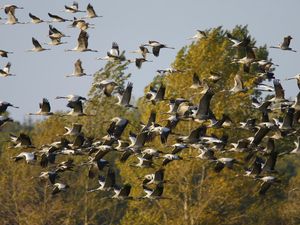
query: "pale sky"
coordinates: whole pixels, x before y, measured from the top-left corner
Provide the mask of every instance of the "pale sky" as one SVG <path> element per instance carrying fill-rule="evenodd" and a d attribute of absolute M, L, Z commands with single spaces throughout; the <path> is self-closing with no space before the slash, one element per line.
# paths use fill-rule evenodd
<path fill-rule="evenodd" d="M 96 29 L 89 29 L 89 48 L 98 49 L 99 53 L 83 53 L 67 52 L 63 50 L 76 47 L 79 30 L 66 27 L 71 23 L 52 23 L 52 25 L 72 37 L 63 39 L 69 44 L 58 46 L 50 46 L 51 51 L 35 53 L 24 52 L 32 47 L 31 38 L 35 37 L 40 43 L 48 42 L 48 24 L 0 25 L 1 42 L 0 49 L 15 52 L 7 58 L 0 58 L 0 65 L 1 69 L 9 60 L 12 64 L 11 72 L 18 76 L 0 79 L 0 101 L 7 101 L 20 107 L 20 109 L 9 109 L 12 118 L 21 121 L 27 117 L 26 113 L 39 111 L 38 104 L 44 96 L 50 100 L 52 111 L 63 110 L 68 110 L 65 101 L 53 99 L 59 95 L 76 94 L 86 96 L 92 82 L 92 77 L 68 78 L 64 76 L 73 72 L 73 64 L 79 58 L 81 59 L 86 73 L 92 74 L 104 66 L 106 62 L 94 60 L 97 57 L 104 56 L 110 48 L 113 41 L 118 43 L 121 50 L 125 50 L 127 59 L 137 56 L 128 52 L 137 49 L 140 44 L 152 40 L 157 40 L 177 49 L 163 49 L 159 57 L 150 57 L 153 62 L 143 64 L 142 69 L 138 70 L 134 65 L 130 65 L 128 71 L 132 73 L 131 80 L 134 84 L 133 92 L 136 99 L 143 94 L 144 87 L 150 82 L 156 74 L 155 70 L 170 67 L 179 49 L 191 43 L 187 39 L 195 34 L 196 29 L 202 30 L 223 25 L 223 29 L 231 29 L 238 25 L 247 25 L 251 35 L 256 39 L 258 46 L 267 44 L 267 46 L 276 45 L 282 42 L 284 36 L 290 35 L 294 38 L 290 46 L 299 51 L 295 53 L 282 51 L 277 49 L 269 49 L 269 55 L 273 62 L 281 65 L 275 70 L 275 75 L 281 82 L 286 91 L 286 97 L 295 96 L 298 92 L 296 82 L 283 80 L 288 77 L 293 76 L 300 72 L 298 64 L 300 60 L 300 30 L 298 24 L 300 20 L 299 8 L 300 2 L 296 0 L 279 1 L 269 0 L 260 1 L 232 0 L 221 1 L 213 0 L 208 1 L 196 0 L 154 0 L 150 1 L 136 0 L 102 1 L 92 1 L 80 0 L 79 5 L 80 9 L 85 9 L 88 3 L 92 4 L 97 14 L 104 17 L 88 21 L 96 25 Z M 24 10 L 17 10 L 16 15 L 20 22 L 27 22 L 31 19 L 27 16 L 29 12 L 45 20 L 49 20 L 47 12 L 71 19 L 75 16 L 79 18 L 86 14 L 80 13 L 73 14 L 62 12 L 65 4 L 70 5 L 73 1 L 50 0 L 52 1 L 27 0 L 9 1 L 0 1 L 0 5 L 13 4 L 24 7 Z M 2 9 L 0 17 L 6 17 Z"/>

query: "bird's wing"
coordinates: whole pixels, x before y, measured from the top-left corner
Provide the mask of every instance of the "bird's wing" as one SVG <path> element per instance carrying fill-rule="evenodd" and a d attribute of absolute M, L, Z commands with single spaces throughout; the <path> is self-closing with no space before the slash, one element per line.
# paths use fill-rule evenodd
<path fill-rule="evenodd" d="M 74 112 L 82 114 L 83 112 L 83 106 L 81 101 L 77 101 L 75 102 L 74 103 L 74 109 L 73 107 Z"/>
<path fill-rule="evenodd" d="M 49 99 L 43 98 L 43 100 L 41 104 L 40 103 L 40 108 L 42 111 L 43 112 L 50 112 L 51 110 L 50 104 L 48 100 Z"/>
<path fill-rule="evenodd" d="M 228 39 L 235 44 L 237 44 L 241 42 L 235 38 L 229 33 L 227 32 L 226 34 Z"/>
<path fill-rule="evenodd" d="M 25 145 L 29 146 L 33 144 L 32 143 L 31 140 L 29 136 L 23 133 L 20 133 L 18 139 L 19 142 L 20 140 L 21 144 L 21 145 Z"/>
<path fill-rule="evenodd" d="M 41 155 L 40 166 L 44 168 L 47 167 L 48 163 L 48 158 L 46 154 L 44 153 Z"/>
<path fill-rule="evenodd" d="M 293 125 L 293 121 L 295 110 L 294 108 L 288 108 L 288 110 L 283 119 L 283 121 L 282 128 L 285 129 L 291 129 Z"/>
<path fill-rule="evenodd" d="M 52 195 L 54 195 L 60 192 L 60 190 L 58 186 L 55 186 L 52 191 Z"/>
<path fill-rule="evenodd" d="M 78 48 L 80 48 L 84 49 L 88 48 L 88 39 L 89 37 L 87 32 L 82 30 L 79 35 L 77 40 L 78 42 Z"/>
<path fill-rule="evenodd" d="M 143 58 L 137 58 L 136 57 L 135 62 L 136 67 L 140 69 L 142 65 L 143 62 L 145 62 L 145 59 Z"/>
<path fill-rule="evenodd" d="M 73 8 L 78 9 L 79 7 L 79 5 L 77 1 L 73 1 L 73 5 L 72 3 Z"/>
<path fill-rule="evenodd" d="M 142 55 L 145 59 L 147 55 L 148 52 L 149 54 L 149 50 L 144 46 L 143 45 L 139 46 L 140 51 L 141 49 Z"/>
<path fill-rule="evenodd" d="M 85 140 L 84 135 L 82 134 L 78 134 L 75 138 L 73 144 L 74 147 L 78 148 L 82 146 Z"/>
<path fill-rule="evenodd" d="M 256 58 L 253 48 L 249 46 L 247 46 L 246 49 L 246 57 L 250 59 L 256 59 Z"/>
<path fill-rule="evenodd" d="M 132 154 L 132 152 L 128 150 L 126 151 L 124 151 L 120 157 L 120 162 L 125 162 Z"/>
<path fill-rule="evenodd" d="M 49 175 L 49 179 L 52 185 L 53 184 L 55 183 L 55 178 L 56 180 L 57 174 L 55 173 L 53 174 L 49 174 L 48 177 Z"/>
<path fill-rule="evenodd" d="M 193 76 L 193 84 L 196 85 L 201 85 L 202 83 L 197 73 L 194 73 Z"/>
<path fill-rule="evenodd" d="M 128 120 L 124 119 L 123 122 L 124 120 L 124 124 L 122 121 L 122 123 L 117 125 L 115 128 L 114 132 L 114 136 L 117 138 L 120 138 L 126 127 L 129 122 Z"/>
<path fill-rule="evenodd" d="M 203 115 L 208 115 L 210 104 L 211 98 L 213 97 L 214 93 L 212 89 L 208 89 L 205 94 L 204 94 L 200 100 L 198 108 L 196 115 L 197 117 Z"/>
<path fill-rule="evenodd" d="M 75 63 L 74 65 L 75 69 L 75 74 L 83 74 L 83 70 L 84 71 L 82 67 L 82 62 L 79 58 Z"/>
<path fill-rule="evenodd" d="M 123 105 L 129 105 L 131 97 L 132 90 L 133 86 L 133 84 L 129 82 L 122 96 L 121 103 Z"/>
<path fill-rule="evenodd" d="M 260 105 L 258 109 L 262 112 L 267 112 L 267 108 L 271 105 L 271 101 L 266 101 L 264 102 Z"/>
<path fill-rule="evenodd" d="M 251 41 L 251 39 L 249 37 L 245 36 L 242 41 L 240 45 L 238 46 L 247 48 L 250 47 L 252 49 L 249 45 Z M 247 49 L 246 50 L 247 52 Z"/>
<path fill-rule="evenodd" d="M 165 93 L 166 89 L 166 87 L 162 84 L 158 90 L 155 98 L 157 100 L 161 100 L 159 101 L 164 100 Z"/>
<path fill-rule="evenodd" d="M 268 182 L 263 182 L 260 187 L 259 192 L 260 195 L 264 195 L 269 188 L 270 188 L 272 184 Z"/>
<path fill-rule="evenodd" d="M 32 38 L 32 42 L 35 48 L 42 48 L 42 47 L 38 41 L 34 38 Z"/>
<path fill-rule="evenodd" d="M 40 20 L 40 18 L 30 13 L 29 12 L 29 17 L 34 20 Z"/>
<path fill-rule="evenodd" d="M 253 139 L 250 144 L 256 146 L 257 146 L 266 135 L 270 130 L 270 128 L 266 127 L 261 127 L 255 134 Z"/>
<path fill-rule="evenodd" d="M 105 183 L 105 186 L 108 187 L 113 187 L 115 184 L 115 173 L 114 171 L 110 166 L 107 172 Z"/>
<path fill-rule="evenodd" d="M 200 136 L 204 136 L 206 132 L 207 129 L 206 126 L 200 125 L 202 126 L 200 126 L 197 128 L 191 131 L 191 132 L 188 137 L 190 139 L 199 139 Z"/>
<path fill-rule="evenodd" d="M 218 172 L 222 172 L 221 171 L 225 166 L 226 165 L 222 162 L 218 161 L 217 162 L 214 168 L 214 171 L 218 173 Z"/>
<path fill-rule="evenodd" d="M 49 25 L 49 31 L 50 31 L 55 34 L 61 34 L 62 36 L 62 32 L 60 31 L 56 28 L 51 25 Z"/>
<path fill-rule="evenodd" d="M 160 135 L 161 141 L 162 145 L 163 144 L 167 143 L 167 140 L 169 135 L 171 131 L 170 129 L 166 129 L 166 131 L 164 128 Z"/>
<path fill-rule="evenodd" d="M 167 158 L 165 158 L 162 163 L 162 166 L 164 166 L 171 162 L 173 160 L 171 160 Z"/>
<path fill-rule="evenodd" d="M 9 74 L 11 66 L 11 64 L 9 61 L 4 68 L 3 71 L 8 74 Z"/>
<path fill-rule="evenodd" d="M 154 56 L 158 57 L 160 52 L 161 47 L 159 46 L 155 46 L 152 48 L 152 52 Z"/>
<path fill-rule="evenodd" d="M 155 123 L 156 119 L 156 112 L 155 111 L 151 111 L 151 113 L 149 117 L 148 121 L 146 125 L 146 127 L 148 127 L 152 125 L 152 123 Z"/>
<path fill-rule="evenodd" d="M 116 122 L 115 121 L 111 122 L 111 123 L 107 130 L 107 133 L 112 136 L 113 135 L 114 135 L 115 128 L 116 126 Z"/>
<path fill-rule="evenodd" d="M 275 143 L 273 138 L 269 138 L 267 142 L 267 152 L 270 152 L 274 150 L 275 148 Z"/>
<path fill-rule="evenodd" d="M 15 14 L 15 10 L 14 6 L 11 5 L 4 8 L 5 15 L 6 14 L 12 13 L 10 14 L 14 15 Z"/>
<path fill-rule="evenodd" d="M 88 170 L 88 177 L 91 179 L 93 179 L 96 175 L 98 171 L 96 166 L 94 164 L 90 164 L 92 165 L 89 165 Z"/>
<path fill-rule="evenodd" d="M 54 164 L 55 163 L 56 155 L 55 153 L 49 153 L 48 156 L 48 162 L 52 164 Z"/>
<path fill-rule="evenodd" d="M 281 45 L 282 48 L 288 48 L 290 44 L 291 39 L 287 36 L 288 37 L 284 37 L 283 43 Z"/>
<path fill-rule="evenodd" d="M 82 124 L 74 123 L 72 129 L 73 130 L 77 133 L 80 133 L 82 128 Z"/>
<path fill-rule="evenodd" d="M 256 176 L 260 174 L 262 170 L 262 168 L 261 164 L 258 160 L 258 158 L 257 156 L 254 162 L 253 161 L 252 167 L 251 174 Z"/>
<path fill-rule="evenodd" d="M 263 167 L 263 171 L 273 171 L 275 170 L 275 166 L 277 161 L 277 158 L 278 154 L 274 149 L 270 154 L 265 163 Z"/>
<path fill-rule="evenodd" d="M 66 6 L 64 6 L 66 10 L 74 11 L 74 8 L 70 6 L 64 5 Z"/>
<path fill-rule="evenodd" d="M 273 84 L 274 84 L 275 94 L 276 98 L 280 99 L 284 99 L 284 90 L 281 84 L 280 83 L 279 79 L 274 79 Z"/>
<path fill-rule="evenodd" d="M 130 184 L 126 184 L 120 191 L 119 196 L 125 197 L 129 196 L 131 189 L 131 185 Z"/>
<path fill-rule="evenodd" d="M 101 159 L 109 152 L 110 152 L 110 148 L 109 150 L 108 148 L 104 150 L 102 149 L 98 150 L 95 155 L 94 157 L 95 161 L 99 161 Z"/>
<path fill-rule="evenodd" d="M 97 16 L 93 7 L 90 3 L 87 5 L 87 9 L 88 17 L 92 17 L 90 18 Z"/>
<path fill-rule="evenodd" d="M 161 183 L 164 179 L 164 169 L 162 168 L 158 170 L 154 173 L 154 179 L 157 181 L 161 181 Z"/>
<path fill-rule="evenodd" d="M 63 18 L 57 15 L 56 15 L 49 13 L 48 12 L 49 17 L 53 18 L 54 19 L 62 21 L 66 21 L 67 20 Z"/>
<path fill-rule="evenodd" d="M 163 183 L 161 183 L 157 184 L 157 185 L 153 191 L 151 195 L 152 196 L 156 197 L 160 197 L 163 193 L 164 189 Z"/>
<path fill-rule="evenodd" d="M 134 144 L 135 147 L 143 147 L 146 141 L 148 136 L 148 132 L 141 132 L 141 133 L 137 135 L 136 140 Z"/>
<path fill-rule="evenodd" d="M 148 160 L 149 161 L 150 159 L 150 162 L 153 158 L 153 155 L 148 153 L 143 153 L 142 156 L 142 158 L 139 158 L 139 160 L 144 162 Z"/>
<path fill-rule="evenodd" d="M 206 32 L 201 30 L 198 30 L 196 31 L 204 37 L 207 37 L 207 33 Z"/>

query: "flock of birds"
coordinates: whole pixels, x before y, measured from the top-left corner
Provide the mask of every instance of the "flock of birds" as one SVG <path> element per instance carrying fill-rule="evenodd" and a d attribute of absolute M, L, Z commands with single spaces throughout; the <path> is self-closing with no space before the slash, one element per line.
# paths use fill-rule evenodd
<path fill-rule="evenodd" d="M 300 93 L 294 102 L 287 100 L 279 80 L 274 77 L 274 63 L 266 60 L 258 60 L 255 55 L 255 46 L 252 46 L 249 36 L 240 40 L 227 32 L 227 39 L 232 43 L 231 48 L 237 50 L 244 49 L 246 53 L 245 58 L 232 58 L 232 63 L 242 64 L 245 73 L 249 73 L 252 64 L 257 64 L 261 72 L 255 75 L 257 79 L 253 87 L 247 87 L 243 84 L 242 73 L 237 74 L 234 79 L 233 88 L 223 91 L 231 95 L 252 90 L 274 92 L 274 98 L 261 102 L 253 98 L 252 108 L 261 113 L 261 119 L 255 118 L 250 118 L 246 121 L 232 121 L 229 115 L 223 114 L 222 118 L 216 118 L 210 106 L 211 101 L 215 94 L 213 84 L 218 82 L 223 74 L 212 72 L 209 78 L 212 82 L 209 84 L 195 73 L 189 88 L 202 94 L 198 104 L 194 105 L 190 100 L 182 98 L 167 99 L 165 95 L 167 86 L 162 84 L 158 87 L 151 87 L 144 97 L 149 104 L 157 104 L 161 102 L 169 102 L 169 112 L 158 112 L 169 115 L 164 126 L 156 121 L 156 112 L 152 111 L 146 124 L 142 124 L 137 134 L 129 132 L 129 142 L 125 141 L 123 133 L 130 123 L 126 118 L 116 117 L 112 118 L 107 130 L 107 135 L 100 140 L 95 140 L 84 136 L 81 124 L 75 123 L 70 127 L 66 127 L 66 132 L 58 141 L 44 145 L 40 150 L 36 148 L 28 135 L 22 132 L 18 135 L 10 135 L 11 148 L 27 150 L 13 156 L 11 160 L 18 161 L 24 160 L 29 164 L 35 164 L 39 162 L 40 166 L 49 170 L 41 172 L 38 178 L 42 180 L 48 180 L 53 186 L 52 194 L 54 195 L 73 187 L 62 180 L 63 174 L 76 168 L 88 167 L 88 177 L 92 179 L 98 178 L 99 186 L 89 190 L 87 192 L 103 191 L 108 192 L 113 190 L 114 194 L 110 198 L 123 199 L 132 199 L 130 184 L 117 185 L 114 163 L 106 160 L 105 156 L 111 152 L 119 152 L 120 156 L 119 161 L 125 164 L 129 157 L 136 157 L 138 163 L 129 165 L 138 168 L 155 168 L 153 172 L 142 177 L 141 185 L 146 195 L 136 198 L 160 199 L 169 198 L 163 195 L 167 181 L 164 175 L 168 165 L 180 160 L 202 159 L 209 162 L 216 173 L 220 173 L 224 168 L 233 169 L 238 168 L 243 171 L 243 175 L 261 183 L 258 191 L 261 195 L 265 194 L 270 187 L 280 181 L 276 174 L 276 163 L 280 156 L 300 153 L 300 136 L 295 143 L 295 149 L 278 152 L 275 146 L 275 139 L 298 136 L 297 124 L 300 116 Z M 45 21 L 30 13 L 31 23 L 71 22 L 70 26 L 80 29 L 77 46 L 65 51 L 92 52 L 98 52 L 88 47 L 88 40 L 89 36 L 86 30 L 95 27 L 85 20 L 99 17 L 90 3 L 85 10 L 80 10 L 76 1 L 72 6 L 65 6 L 65 12 L 72 13 L 87 12 L 87 16 L 79 19 L 69 20 L 53 14 L 48 14 L 52 21 Z M 106 79 L 97 84 L 105 98 L 118 97 L 117 105 L 126 108 L 137 108 L 130 103 L 133 84 L 129 82 L 125 89 L 121 88 L 115 80 Z M 128 62 L 134 62 L 139 69 L 147 60 L 147 55 L 152 54 L 158 58 L 161 49 L 170 47 L 157 41 L 149 41 L 141 46 L 134 52 L 142 55 Z M 84 103 L 89 100 L 81 96 L 72 94 L 67 96 L 58 96 L 57 99 L 67 99 L 67 107 L 72 110 L 59 116 L 94 116 L 84 113 Z M 207 129 L 225 129 L 226 127 L 251 131 L 252 136 L 241 139 L 236 143 L 229 143 L 229 136 L 225 134 L 221 137 L 208 134 Z M 98 59 L 116 62 L 128 61 L 120 51 L 117 43 L 113 42 L 112 47 L 105 56 Z M 192 121 L 200 124 L 187 135 L 178 134 L 173 131 L 178 123 L 184 121 Z M 15 5 L 7 5 L 2 7 L 7 17 L 6 24 L 12 25 L 20 23 L 15 14 L 17 9 L 24 9 Z M 49 31 L 50 45 L 57 45 L 64 44 L 61 39 L 68 36 L 49 24 Z M 38 112 L 28 114 L 35 115 L 50 116 L 55 115 L 52 111 L 48 99 L 43 98 Z M 83 71 L 81 59 L 75 62 L 74 72 L 68 76 L 80 77 L 89 75 Z M 199 151 L 199 155 L 195 158 L 183 159 L 179 154 L 186 149 L 193 148 Z M 295 52 L 290 46 L 292 36 L 287 36 L 280 45 L 270 47 Z M 163 151 L 148 147 L 156 137 L 160 138 L 161 143 L 165 146 Z M 189 39 L 200 41 L 208 36 L 210 32 L 198 30 L 196 34 Z M 174 73 L 184 72 L 171 68 L 156 71 L 163 76 L 170 76 Z M 11 63 L 7 63 L 5 67 L 0 70 L 0 75 L 4 77 L 13 76 L 10 72 Z M 28 51 L 38 52 L 46 50 L 36 39 L 32 38 L 34 48 Z M 19 108 L 3 100 L 0 104 L 0 115 L 4 114 L 8 107 Z M 13 120 L 5 115 L 0 117 L 0 128 Z M 279 110 L 284 114 L 283 118 L 269 118 L 269 114 Z M 234 153 L 245 155 L 244 161 L 226 155 Z M 0 50 L 0 56 L 6 57 L 13 52 L 4 50 Z M 72 157 L 82 157 L 81 163 L 76 165 Z M 296 79 L 300 90 L 300 74 L 289 79 Z M 273 80 L 273 86 L 263 84 L 264 80 Z M 65 161 L 59 160 L 64 154 L 70 157 Z M 174 136 L 175 143 L 170 144 L 170 136 Z M 267 146 L 262 144 L 267 137 Z M 73 138 L 72 143 L 67 137 Z M 166 150 L 171 145 L 172 150 Z"/>

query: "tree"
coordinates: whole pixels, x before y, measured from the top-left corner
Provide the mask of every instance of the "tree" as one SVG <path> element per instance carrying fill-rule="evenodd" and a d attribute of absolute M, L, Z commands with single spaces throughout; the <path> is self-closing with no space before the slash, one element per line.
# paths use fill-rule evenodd
<path fill-rule="evenodd" d="M 94 81 L 89 94 L 89 99 L 85 106 L 85 113 L 95 115 L 80 118 L 76 117 L 62 116 L 64 112 L 58 112 L 53 116 L 39 122 L 35 123 L 30 135 L 36 149 L 30 149 L 12 150 L 5 146 L 1 155 L 1 178 L 0 182 L 3 188 L 0 195 L 0 199 L 2 203 L 1 210 L 1 224 L 100 224 L 107 224 L 116 223 L 124 213 L 127 205 L 122 202 L 112 202 L 108 197 L 112 193 L 97 192 L 99 193 L 87 193 L 88 190 L 93 188 L 98 185 L 97 176 L 93 179 L 88 179 L 88 166 L 79 166 L 84 162 L 88 161 L 88 155 L 73 157 L 76 168 L 72 171 L 62 173 L 58 181 L 68 184 L 70 188 L 66 193 L 62 193 L 57 196 L 51 196 L 52 186 L 49 181 L 43 182 L 38 177 L 42 171 L 54 170 L 59 162 L 67 160 L 70 156 L 56 156 L 56 165 L 50 165 L 46 168 L 42 168 L 38 165 L 29 165 L 24 162 L 14 162 L 11 158 L 23 151 L 37 151 L 47 144 L 59 141 L 65 132 L 65 126 L 72 126 L 72 123 L 79 123 L 83 124 L 83 131 L 86 137 L 93 137 L 94 141 L 99 140 L 105 135 L 111 119 L 115 116 L 127 117 L 135 124 L 137 120 L 137 113 L 127 111 L 115 104 L 116 99 L 113 97 L 104 99 L 96 85 L 103 79 L 113 79 L 118 83 L 120 88 L 124 88 L 125 81 L 130 77 L 130 74 L 125 74 L 127 63 L 109 62 L 100 72 L 96 72 L 94 76 Z M 116 155 L 110 152 L 108 159 L 113 162 Z M 25 124 L 14 129 L 17 131 L 29 127 Z M 4 139 L 7 139 L 7 133 L 1 133 Z M 75 139 L 71 137 L 65 137 L 71 142 Z M 40 153 L 37 160 L 40 160 Z M 13 131 L 10 127 L 9 131 Z"/>
<path fill-rule="evenodd" d="M 200 159 L 196 160 L 197 151 L 191 148 L 182 152 L 181 156 L 186 160 L 173 162 L 166 166 L 166 179 L 170 180 L 171 184 L 166 183 L 164 195 L 172 199 L 168 200 L 130 202 L 126 214 L 122 220 L 123 224 L 224 224 L 269 224 L 269 221 L 278 222 L 283 220 L 278 216 L 279 202 L 283 199 L 284 193 L 275 188 L 268 193 L 267 199 L 272 201 L 272 209 L 266 209 L 271 202 L 260 198 L 257 193 L 260 183 L 238 174 L 243 174 L 244 166 L 236 166 L 233 171 L 225 169 L 221 174 L 212 171 L 215 163 Z M 245 73 L 242 66 L 232 63 L 234 57 L 242 58 L 246 52 L 230 48 L 232 44 L 226 37 L 226 31 L 219 27 L 208 31 L 207 37 L 197 41 L 188 46 L 182 47 L 172 65 L 177 72 L 168 75 L 155 77 L 153 81 L 145 90 L 146 93 L 151 85 L 158 87 L 163 83 L 166 87 L 166 99 L 182 97 L 197 105 L 202 95 L 201 89 L 197 90 L 190 89 L 193 75 L 196 74 L 213 88 L 214 94 L 211 103 L 211 108 L 217 119 L 221 118 L 223 114 L 227 114 L 233 122 L 232 129 L 220 129 L 210 128 L 207 134 L 215 134 L 218 138 L 225 134 L 229 136 L 228 143 L 234 143 L 242 137 L 248 137 L 253 134 L 247 131 L 237 130 L 240 122 L 252 117 L 261 117 L 251 106 L 252 96 L 260 97 L 260 92 L 254 92 L 252 88 L 257 80 L 257 67 L 253 64 L 249 73 Z M 168 115 L 162 113 L 168 111 L 167 101 L 163 101 L 153 105 L 143 97 L 139 101 L 139 108 L 141 112 L 141 120 L 146 121 L 151 111 L 157 111 L 157 121 L 164 121 Z M 152 172 L 147 169 L 141 169 L 136 172 L 129 167 L 121 166 L 121 176 L 131 181 L 126 181 L 134 184 L 135 189 L 132 195 L 143 195 L 140 187 L 141 180 L 132 178 L 134 173 L 139 177 Z M 241 74 L 242 79 L 250 91 L 230 95 L 227 90 L 231 89 L 234 83 L 234 78 L 237 73 Z M 182 122 L 178 124 L 174 132 L 187 135 L 191 130 L 199 126 L 196 122 Z M 256 43 L 250 36 L 246 27 L 237 26 L 230 33 L 239 38 L 250 37 L 253 47 Z M 256 59 L 267 59 L 268 54 L 265 46 L 256 49 Z M 166 153 L 170 152 L 169 148 L 157 140 L 149 145 Z M 234 157 L 243 162 L 244 154 L 236 154 L 228 152 L 226 157 Z M 220 75 L 220 80 L 216 82 L 210 78 L 213 73 Z M 171 136 L 168 140 L 168 145 L 173 144 L 176 136 Z M 222 157 L 224 153 L 215 152 L 217 158 Z M 267 216 L 262 212 L 268 212 Z"/>

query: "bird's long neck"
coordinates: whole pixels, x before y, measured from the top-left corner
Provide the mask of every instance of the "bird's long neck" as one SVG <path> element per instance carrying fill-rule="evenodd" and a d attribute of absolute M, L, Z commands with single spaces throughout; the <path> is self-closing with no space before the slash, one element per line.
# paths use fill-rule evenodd
<path fill-rule="evenodd" d="M 99 52 L 96 50 L 90 49 L 86 49 L 86 51 L 95 52 Z"/>
<path fill-rule="evenodd" d="M 61 96 L 57 96 L 56 99 L 67 99 L 67 97 Z"/>

